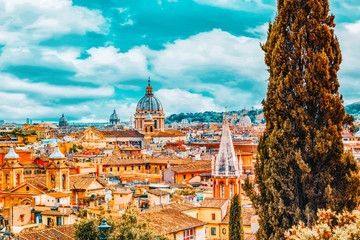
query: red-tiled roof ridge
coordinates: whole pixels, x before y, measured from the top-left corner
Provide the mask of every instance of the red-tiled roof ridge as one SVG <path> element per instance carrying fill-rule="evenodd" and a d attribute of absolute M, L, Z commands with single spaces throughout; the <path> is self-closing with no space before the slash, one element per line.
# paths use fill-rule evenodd
<path fill-rule="evenodd" d="M 20 233 L 14 236 L 22 240 L 69 240 L 74 239 L 74 234 L 75 230 L 73 224 L 69 224 L 67 225 L 55 226 L 55 227 L 43 229 L 43 230 L 28 231 L 24 232 L 20 232 Z"/>

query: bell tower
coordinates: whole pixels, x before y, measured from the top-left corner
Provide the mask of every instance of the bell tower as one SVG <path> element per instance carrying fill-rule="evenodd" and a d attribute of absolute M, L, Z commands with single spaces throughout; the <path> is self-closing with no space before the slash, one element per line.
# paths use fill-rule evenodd
<path fill-rule="evenodd" d="M 69 178 L 69 168 L 67 164 L 65 163 L 66 159 L 66 157 L 60 151 L 58 145 L 50 156 L 50 161 L 45 168 L 46 168 L 46 179 L 47 189 L 50 190 L 65 191 L 70 189 Z"/>
<path fill-rule="evenodd" d="M 216 158 L 212 160 L 212 166 L 213 188 L 213 196 L 216 198 L 224 198 L 231 199 L 233 195 L 237 193 L 240 194 L 241 192 L 241 172 L 242 168 L 241 163 L 237 160 L 234 149 L 230 130 L 229 125 L 229 121 L 225 113 L 224 119 L 221 140 L 220 146 L 218 154 Z"/>
<path fill-rule="evenodd" d="M 1 167 L 2 171 L 2 186 L 3 190 L 8 190 L 17 186 L 23 182 L 24 182 L 24 173 L 23 166 L 20 162 L 20 157 L 14 150 L 12 146 L 9 151 L 5 156 L 4 158 L 5 162 Z"/>

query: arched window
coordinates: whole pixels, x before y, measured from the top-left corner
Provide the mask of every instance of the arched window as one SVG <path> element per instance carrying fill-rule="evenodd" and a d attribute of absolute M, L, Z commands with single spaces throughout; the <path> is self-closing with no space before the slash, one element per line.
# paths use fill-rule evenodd
<path fill-rule="evenodd" d="M 10 186 L 10 179 L 9 174 L 6 174 L 5 181 L 6 179 L 6 187 L 9 188 Z"/>
<path fill-rule="evenodd" d="M 150 132 L 153 132 L 153 126 L 150 126 Z"/>
<path fill-rule="evenodd" d="M 224 198 L 225 194 L 225 192 L 224 183 L 221 183 L 220 188 L 220 198 Z"/>
<path fill-rule="evenodd" d="M 66 179 L 67 181 L 66 176 L 64 173 L 62 176 L 62 186 L 63 184 L 62 188 L 65 189 L 66 189 Z"/>
<path fill-rule="evenodd" d="M 20 174 L 18 174 L 20 173 L 16 174 L 16 185 L 19 185 L 20 183 Z"/>
<path fill-rule="evenodd" d="M 51 186 L 53 190 L 55 187 L 55 176 L 53 175 L 51 175 Z"/>

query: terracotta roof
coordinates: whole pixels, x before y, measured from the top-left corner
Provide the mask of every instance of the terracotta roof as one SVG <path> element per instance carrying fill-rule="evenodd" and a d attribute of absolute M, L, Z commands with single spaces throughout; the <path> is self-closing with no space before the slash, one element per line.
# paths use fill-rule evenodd
<path fill-rule="evenodd" d="M 162 190 L 158 189 L 152 189 L 148 191 L 148 193 L 158 196 L 163 195 L 161 196 L 169 195 L 169 192 L 167 191 Z"/>
<path fill-rule="evenodd" d="M 255 211 L 253 208 L 252 211 L 247 210 L 249 209 L 244 210 L 244 208 L 242 212 L 243 225 L 246 226 L 251 226 L 251 219 L 254 215 L 255 217 Z M 223 224 L 227 224 L 229 223 L 229 219 L 230 211 L 228 211 L 228 212 L 222 221 Z"/>
<path fill-rule="evenodd" d="M 112 193 L 114 194 L 124 194 L 125 195 L 134 193 L 132 192 L 134 191 L 127 190 L 117 190 Z"/>
<path fill-rule="evenodd" d="M 16 235 L 15 237 L 17 237 L 21 240 L 69 240 L 74 239 L 74 234 L 75 230 L 72 224 L 70 225 L 63 225 L 36 231 L 29 231 L 22 233 L 22 232 Z"/>
<path fill-rule="evenodd" d="M 181 164 L 188 163 L 192 160 L 177 159 L 167 158 L 145 158 L 141 159 L 137 158 L 121 159 L 119 154 L 115 155 L 110 156 L 112 157 L 103 158 L 103 166 L 121 166 L 136 165 L 140 165 L 148 163 L 151 164 L 167 164 L 169 160 L 170 165 L 176 165 Z"/>
<path fill-rule="evenodd" d="M 256 235 L 257 234 L 249 233 L 245 233 L 244 236 L 244 240 L 257 240 Z"/>
<path fill-rule="evenodd" d="M 39 168 L 40 165 L 39 165 L 34 162 L 23 162 L 20 164 L 22 164 L 24 168 Z"/>
<path fill-rule="evenodd" d="M 164 209 L 153 211 L 150 214 L 151 221 L 150 223 L 159 234 L 164 232 L 168 234 L 178 232 L 187 229 L 201 226 L 206 225 L 206 223 L 175 210 L 170 208 L 164 208 Z M 140 219 L 146 220 L 148 216 L 147 212 L 140 214 Z"/>
<path fill-rule="evenodd" d="M 95 181 L 97 181 L 105 187 L 106 186 L 106 182 L 98 178 L 87 174 L 85 175 L 75 174 L 77 175 L 70 175 L 70 187 L 72 188 L 75 186 L 76 189 L 85 189 L 85 190 Z"/>
<path fill-rule="evenodd" d="M 55 193 L 50 193 L 46 194 L 48 195 L 55 198 L 60 198 L 67 197 L 71 196 L 71 193 L 53 192 Z"/>
<path fill-rule="evenodd" d="M 34 150 L 22 150 L 16 149 L 15 152 L 18 153 L 30 153 L 30 154 L 34 152 Z M 10 148 L 10 147 L 8 148 L 0 148 L 0 154 L 7 154 L 9 152 Z"/>
<path fill-rule="evenodd" d="M 39 175 L 41 176 L 37 175 L 32 175 L 34 176 L 25 179 L 25 181 L 41 189 L 45 189 L 47 188 L 46 181 L 46 175 Z"/>
<path fill-rule="evenodd" d="M 160 131 L 153 135 L 155 136 L 152 137 L 184 137 L 185 135 L 185 134 L 177 130 L 166 130 L 164 131 Z"/>
<path fill-rule="evenodd" d="M 171 167 L 172 170 L 177 173 L 181 173 L 196 172 L 200 172 L 211 171 L 211 161 L 203 160 L 198 160 L 200 161 L 196 161 L 185 164 L 180 165 Z"/>
<path fill-rule="evenodd" d="M 144 137 L 144 135 L 139 132 L 135 130 L 125 130 L 121 131 L 100 131 L 101 134 L 105 137 Z"/>
<path fill-rule="evenodd" d="M 64 213 L 62 211 L 46 210 L 41 212 L 41 215 L 56 216 L 62 216 L 66 215 L 66 216 L 71 214 L 74 212 L 70 209 L 66 209 Z"/>
<path fill-rule="evenodd" d="M 201 204 L 201 207 L 204 208 L 220 208 L 229 201 L 228 199 L 224 199 L 210 198 L 205 198 Z"/>
<path fill-rule="evenodd" d="M 172 203 L 157 205 L 152 207 L 152 210 L 156 209 L 160 209 L 164 207 L 173 209 L 174 210 L 182 212 L 188 210 L 195 208 L 194 204 L 188 203 L 182 203 L 172 202 Z"/>

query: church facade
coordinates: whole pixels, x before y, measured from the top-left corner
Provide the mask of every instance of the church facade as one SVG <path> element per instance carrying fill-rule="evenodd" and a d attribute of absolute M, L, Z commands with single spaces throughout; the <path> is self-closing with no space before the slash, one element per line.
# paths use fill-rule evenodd
<path fill-rule="evenodd" d="M 146 92 L 145 96 L 140 99 L 137 105 L 136 112 L 134 116 L 135 120 L 135 130 L 137 130 L 145 133 L 149 133 L 157 131 L 163 131 L 165 128 L 165 116 L 161 102 L 154 96 L 153 89 L 150 83 L 150 78 L 148 81 L 148 85 L 146 88 Z"/>

